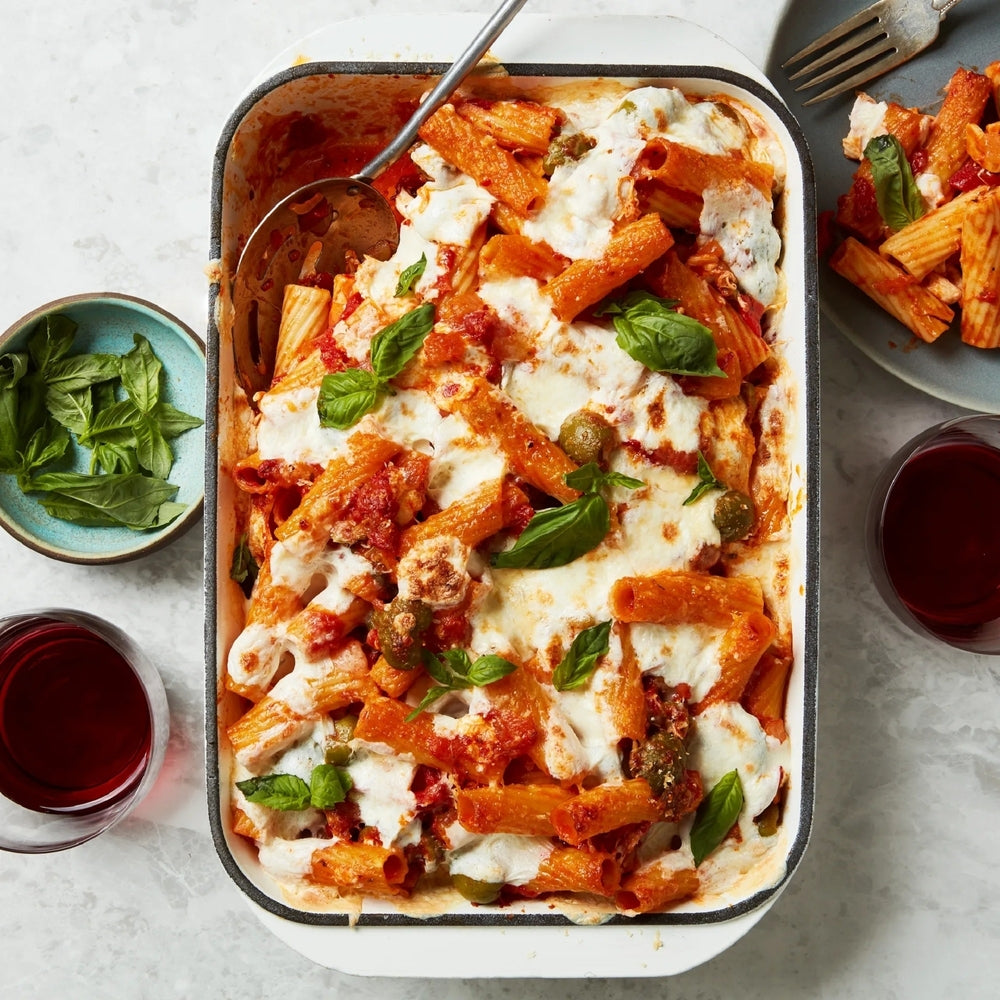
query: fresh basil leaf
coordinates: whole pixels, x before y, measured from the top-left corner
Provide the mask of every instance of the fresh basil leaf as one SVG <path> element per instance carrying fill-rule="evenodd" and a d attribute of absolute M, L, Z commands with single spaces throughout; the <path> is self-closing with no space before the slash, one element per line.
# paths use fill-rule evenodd
<path fill-rule="evenodd" d="M 462 648 L 453 648 L 441 651 L 440 658 L 451 675 L 448 679 L 441 682 L 454 684 L 454 677 L 467 681 L 472 664 L 471 656 Z"/>
<path fill-rule="evenodd" d="M 241 537 L 233 553 L 230 570 L 230 578 L 239 584 L 246 598 L 250 599 L 259 571 L 259 566 L 250 549 L 246 532 Z"/>
<path fill-rule="evenodd" d="M 348 772 L 330 764 L 322 764 L 315 767 L 311 773 L 309 786 L 310 796 L 310 803 L 313 807 L 321 809 L 329 809 L 345 800 L 349 791 L 353 786 L 353 782 Z"/>
<path fill-rule="evenodd" d="M 92 446 L 90 469 L 91 474 L 98 474 L 99 471 L 111 474 L 119 473 L 124 474 L 138 473 L 139 466 L 134 447 L 113 443 L 97 442 Z"/>
<path fill-rule="evenodd" d="M 606 621 L 582 631 L 575 637 L 568 651 L 554 671 L 552 679 L 553 686 L 560 691 L 575 689 L 586 683 L 596 666 L 598 659 L 609 651 L 609 640 L 612 621 Z"/>
<path fill-rule="evenodd" d="M 91 388 L 92 398 L 92 410 L 95 415 L 99 414 L 109 407 L 115 404 L 117 400 L 115 388 L 117 383 L 112 381 L 98 382 Z"/>
<path fill-rule="evenodd" d="M 469 684 L 475 687 L 482 687 L 490 684 L 508 675 L 517 669 L 517 665 L 496 654 L 488 654 L 478 658 L 473 662 L 466 675 Z"/>
<path fill-rule="evenodd" d="M 153 526 L 159 528 L 166 526 L 188 509 L 188 504 L 173 501 L 166 501 L 159 506 L 155 522 Z"/>
<path fill-rule="evenodd" d="M 164 438 L 172 439 L 187 431 L 202 426 L 204 422 L 201 418 L 178 409 L 168 403 L 161 401 L 153 408 L 151 415 L 156 421 Z"/>
<path fill-rule="evenodd" d="M 48 413 L 45 406 L 46 390 L 44 380 L 39 372 L 30 372 L 18 383 L 17 426 L 18 441 L 26 443 L 35 432 L 48 421 Z"/>
<path fill-rule="evenodd" d="M 103 407 L 94 415 L 88 428 L 79 436 L 81 444 L 88 445 L 99 442 L 134 447 L 136 442 L 136 427 L 142 419 L 142 414 L 131 399 L 124 399 Z"/>
<path fill-rule="evenodd" d="M 425 651 L 424 666 L 428 673 L 437 684 L 429 689 L 414 710 L 406 717 L 406 721 L 411 721 L 442 696 L 450 692 L 469 688 L 486 686 L 516 670 L 517 666 L 499 655 L 489 654 L 477 658 L 474 662 L 464 649 L 455 648 L 442 651 L 439 656 Z"/>
<path fill-rule="evenodd" d="M 352 426 L 376 406 L 381 388 L 378 377 L 365 369 L 352 368 L 325 375 L 322 381 L 317 401 L 317 405 L 321 426 L 343 430 Z"/>
<path fill-rule="evenodd" d="M 598 493 L 587 493 L 563 506 L 540 511 L 534 515 L 511 549 L 495 553 L 491 559 L 491 565 L 500 568 L 526 568 L 541 569 L 565 565 L 595 548 L 605 538 L 610 526 L 610 515 L 606 501 Z"/>
<path fill-rule="evenodd" d="M 29 355 L 25 353 L 9 353 L 0 356 L 0 390 L 14 388 L 20 380 L 27 374 L 29 365 Z"/>
<path fill-rule="evenodd" d="M 629 292 L 623 300 L 605 307 L 604 314 L 611 315 L 617 333 L 616 343 L 632 357 L 653 371 L 682 375 L 721 376 L 726 374 L 718 367 L 716 345 L 710 330 L 698 321 L 673 309 L 671 301 L 643 291 Z"/>
<path fill-rule="evenodd" d="M 108 354 L 82 354 L 63 358 L 52 362 L 42 372 L 47 389 L 70 392 L 91 387 L 95 384 L 117 379 L 119 375 L 119 360 L 116 356 Z"/>
<path fill-rule="evenodd" d="M 610 471 L 604 475 L 604 486 L 617 487 L 632 489 L 638 489 L 642 488 L 646 485 L 644 481 L 626 475 L 615 471 Z"/>
<path fill-rule="evenodd" d="M 430 687 L 420 702 L 405 718 L 405 722 L 410 722 L 417 718 L 422 712 L 441 697 L 456 689 L 449 684 Z"/>
<path fill-rule="evenodd" d="M 725 484 L 716 478 L 700 450 L 698 453 L 697 468 L 698 482 L 686 499 L 683 501 L 683 505 L 691 505 L 707 492 L 717 489 L 726 490 Z"/>
<path fill-rule="evenodd" d="M 427 262 L 426 254 L 422 254 L 419 260 L 403 269 L 399 277 L 395 293 L 395 297 L 402 297 L 409 293 L 415 284 L 424 273 L 426 268 Z"/>
<path fill-rule="evenodd" d="M 173 464 L 173 453 L 168 443 L 162 434 L 156 421 L 145 414 L 135 426 L 136 456 L 141 467 L 149 471 L 157 478 L 166 480 Z"/>
<path fill-rule="evenodd" d="M 926 206 L 916 183 L 904 150 L 898 138 L 889 134 L 873 137 L 865 147 L 864 155 L 871 165 L 877 205 L 880 215 L 889 228 L 897 231 L 923 216 L 926 211 Z"/>
<path fill-rule="evenodd" d="M 451 672 L 443 660 L 432 652 L 425 649 L 423 657 L 423 664 L 428 675 L 440 685 L 446 686 L 451 684 Z"/>
<path fill-rule="evenodd" d="M 738 817 L 743 806 L 744 796 L 738 771 L 734 769 L 721 778 L 699 805 L 690 833 L 690 845 L 696 867 L 721 844 Z"/>
<path fill-rule="evenodd" d="M 46 406 L 52 418 L 68 430 L 79 436 L 86 432 L 93 415 L 93 398 L 92 389 L 88 386 L 68 391 L 50 386 L 46 390 Z"/>
<path fill-rule="evenodd" d="M 26 490 L 31 480 L 31 474 L 36 470 L 62 457 L 69 447 L 70 439 L 68 430 L 53 421 L 47 421 L 44 425 L 36 430 L 20 456 L 20 467 L 18 471 L 19 484 L 22 490 Z"/>
<path fill-rule="evenodd" d="M 300 776 L 286 774 L 272 774 L 236 782 L 236 786 L 249 801 L 272 809 L 283 810 L 301 810 L 309 807 L 311 798 L 310 787 Z"/>
<path fill-rule="evenodd" d="M 373 337 L 371 344 L 371 367 L 378 379 L 385 382 L 399 374 L 419 350 L 434 324 L 435 310 L 433 303 L 424 303 L 405 314 Z"/>
<path fill-rule="evenodd" d="M 120 359 L 121 382 L 128 396 L 142 413 L 150 413 L 159 401 L 160 383 L 162 364 L 155 355 L 147 339 L 139 334 L 133 334 L 134 348 Z"/>
<path fill-rule="evenodd" d="M 68 354 L 72 347 L 78 325 L 64 314 L 54 314 L 45 318 L 28 338 L 28 350 L 37 368 L 44 374 L 51 365 Z"/>
<path fill-rule="evenodd" d="M 30 491 L 42 493 L 37 501 L 54 516 L 88 526 L 125 526 L 139 531 L 160 525 L 160 506 L 175 498 L 178 487 L 160 479 L 139 474 L 91 475 L 71 472 L 41 474 L 30 479 Z"/>
<path fill-rule="evenodd" d="M 596 463 L 590 462 L 563 476 L 566 484 L 582 493 L 596 492 L 600 489 L 607 486 L 618 486 L 631 489 L 641 488 L 646 484 L 642 481 L 616 472 L 604 472 Z"/>
<path fill-rule="evenodd" d="M 16 472 L 20 464 L 18 457 L 19 432 L 18 423 L 18 412 L 19 392 L 16 387 L 0 388 L 0 472 L 5 474 Z"/>

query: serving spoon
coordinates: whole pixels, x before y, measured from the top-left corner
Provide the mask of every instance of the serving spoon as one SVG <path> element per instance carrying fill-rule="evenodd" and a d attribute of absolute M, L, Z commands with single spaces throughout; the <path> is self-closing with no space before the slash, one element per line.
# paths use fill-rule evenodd
<path fill-rule="evenodd" d="M 269 387 L 273 374 L 284 287 L 298 278 L 308 253 L 314 270 L 341 274 L 348 251 L 386 261 L 396 250 L 399 238 L 398 222 L 388 201 L 371 185 L 374 179 L 401 156 L 417 137 L 418 129 L 449 97 L 476 65 L 527 0 L 505 0 L 466 49 L 442 77 L 392 141 L 354 176 L 323 178 L 300 187 L 274 206 L 251 233 L 237 264 L 232 290 L 234 318 L 233 343 L 236 374 L 252 405 L 256 393 Z"/>

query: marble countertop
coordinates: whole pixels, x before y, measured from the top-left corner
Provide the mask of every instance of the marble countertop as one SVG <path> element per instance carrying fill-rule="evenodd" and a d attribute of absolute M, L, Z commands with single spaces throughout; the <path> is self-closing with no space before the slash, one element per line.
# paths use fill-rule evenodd
<path fill-rule="evenodd" d="M 0 534 L 0 608 L 65 605 L 103 615 L 134 634 L 164 676 L 173 730 L 162 777 L 137 811 L 108 834 L 70 852 L 41 856 L 0 855 L 0 996 L 15 998 L 279 997 L 288 993 L 367 998 L 547 997 L 586 1000 L 642 996 L 655 989 L 677 998 L 937 997 L 947 988 L 965 998 L 995 996 L 1000 972 L 1000 884 L 994 846 L 1000 808 L 1000 660 L 942 649 L 906 631 L 880 603 L 865 568 L 861 529 L 868 492 L 882 463 L 914 432 L 962 411 L 913 390 L 876 367 L 832 329 L 822 332 L 822 579 L 819 764 L 812 841 L 792 882 L 763 920 L 728 952 L 663 984 L 644 981 L 361 979 L 312 964 L 266 931 L 221 867 L 209 836 L 203 771 L 202 535 L 200 525 L 167 549 L 123 566 L 89 568 L 53 562 Z M 0 121 L 0 308 L 0 330 L 45 300 L 86 291 L 114 290 L 154 300 L 201 333 L 207 326 L 210 177 L 214 149 L 228 114 L 263 67 L 305 35 L 339 18 L 412 10 L 408 0 L 302 0 L 291 6 L 252 0 L 153 0 L 90 0 L 58 6 L 0 0 L 0 81 L 8 103 Z M 702 23 L 762 66 L 784 0 L 631 0 L 628 13 L 677 15 Z M 623 5 L 605 0 L 540 0 L 529 9 L 549 13 L 620 13 Z M 488 0 L 463 0 L 455 10 L 486 12 Z"/>

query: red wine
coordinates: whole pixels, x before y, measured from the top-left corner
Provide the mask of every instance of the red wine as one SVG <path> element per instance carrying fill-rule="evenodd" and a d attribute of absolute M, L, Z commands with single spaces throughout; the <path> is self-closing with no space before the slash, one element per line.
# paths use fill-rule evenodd
<path fill-rule="evenodd" d="M 941 635 L 958 634 L 1000 619 L 1000 451 L 975 439 L 963 438 L 944 441 L 917 453 L 902 466 L 887 496 L 882 521 L 882 546 L 885 569 L 899 598 L 925 626 Z"/>
<path fill-rule="evenodd" d="M 78 624 L 43 617 L 27 619 L 0 635 L 0 793 L 26 808 L 44 812 L 81 812 L 105 806 L 129 793 L 141 779 L 149 759 L 152 731 L 150 708 L 140 681 L 121 653 L 98 634 Z"/>

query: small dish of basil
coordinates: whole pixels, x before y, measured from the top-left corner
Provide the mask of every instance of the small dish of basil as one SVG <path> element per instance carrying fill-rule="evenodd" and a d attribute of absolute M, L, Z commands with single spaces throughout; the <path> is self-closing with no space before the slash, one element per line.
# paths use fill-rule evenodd
<path fill-rule="evenodd" d="M 182 534 L 202 517 L 204 490 L 205 346 L 183 322 L 149 301 L 118 293 L 89 293 L 54 300 L 21 317 L 0 336 L 0 526 L 28 547 L 60 561 L 87 564 L 123 562 L 159 549 Z"/>

